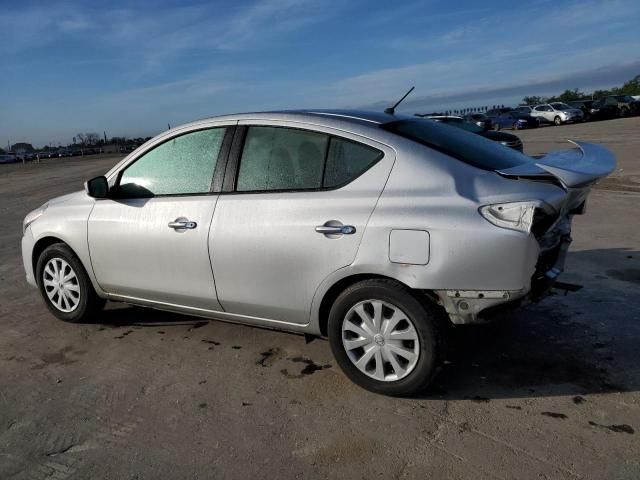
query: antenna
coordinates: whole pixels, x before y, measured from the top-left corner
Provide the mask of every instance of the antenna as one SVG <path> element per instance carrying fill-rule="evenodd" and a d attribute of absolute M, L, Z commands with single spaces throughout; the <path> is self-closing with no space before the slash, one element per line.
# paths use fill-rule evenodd
<path fill-rule="evenodd" d="M 413 85 L 407 92 L 393 107 L 389 107 L 384 110 L 384 114 L 385 113 L 393 115 L 395 112 L 395 108 L 412 92 L 415 88 Z"/>

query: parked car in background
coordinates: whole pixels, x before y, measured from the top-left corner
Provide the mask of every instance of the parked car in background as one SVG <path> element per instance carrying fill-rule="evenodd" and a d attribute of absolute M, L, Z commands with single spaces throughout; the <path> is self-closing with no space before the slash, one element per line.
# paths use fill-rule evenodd
<path fill-rule="evenodd" d="M 516 111 L 522 114 L 527 115 L 531 115 L 531 113 L 533 109 L 534 106 L 526 105 L 521 105 L 513 109 Z"/>
<path fill-rule="evenodd" d="M 14 163 L 18 161 L 18 157 L 12 154 L 0 154 L 0 163 Z"/>
<path fill-rule="evenodd" d="M 448 324 L 483 323 L 485 313 L 497 307 L 543 299 L 561 274 L 571 239 L 571 218 L 582 213 L 592 185 L 615 169 L 615 159 L 603 146 L 586 144 L 534 159 L 458 128 L 408 116 L 374 112 L 316 111 L 254 113 L 205 119 L 164 132 L 135 151 L 104 175 L 86 181 L 85 190 L 54 199 L 28 214 L 23 222 L 22 257 L 28 283 L 38 288 L 49 311 L 63 321 L 96 322 L 106 299 L 216 319 L 327 337 L 337 363 L 351 380 L 370 391 L 392 395 L 409 395 L 428 386 L 445 359 Z M 232 375 L 233 365 L 223 366 Z"/>
<path fill-rule="evenodd" d="M 539 126 L 539 121 L 529 115 L 528 111 L 522 111 L 508 107 L 499 108 L 488 110 L 487 115 L 492 120 L 492 128 L 499 130 L 505 128 L 519 129 L 528 128 L 535 128 Z"/>
<path fill-rule="evenodd" d="M 559 125 L 569 122 L 581 122 L 584 118 L 584 114 L 580 109 L 574 108 L 562 102 L 555 102 L 548 104 L 544 104 L 533 107 L 530 115 L 537 119 L 542 123 L 549 123 Z"/>
<path fill-rule="evenodd" d="M 640 115 L 640 102 L 629 95 L 617 95 L 613 96 L 608 96 L 598 100 L 598 105 L 615 108 L 617 109 L 618 116 L 623 117 L 635 115 Z"/>
<path fill-rule="evenodd" d="M 508 112 L 512 111 L 513 109 L 509 107 L 503 107 L 501 108 L 489 109 L 486 113 L 487 116 L 491 119 Z"/>
<path fill-rule="evenodd" d="M 517 130 L 521 129 L 536 128 L 539 126 L 539 121 L 535 118 L 525 114 L 523 114 L 514 110 L 512 110 L 491 118 L 494 130 L 500 130 L 504 128 Z"/>
<path fill-rule="evenodd" d="M 464 115 L 462 118 L 479 126 L 486 130 L 489 130 L 493 128 L 493 125 L 491 120 L 486 114 L 482 113 L 472 113 Z"/>
<path fill-rule="evenodd" d="M 519 137 L 512 134 L 491 130 L 487 130 L 481 127 L 458 116 L 434 115 L 426 115 L 421 117 L 441 123 L 445 123 L 478 135 L 501 144 L 501 145 L 523 152 L 523 144 Z"/>
<path fill-rule="evenodd" d="M 585 121 L 600 120 L 615 118 L 618 114 L 617 106 L 605 105 L 598 101 L 587 99 L 568 102 L 569 106 L 580 109 L 583 112 Z"/>

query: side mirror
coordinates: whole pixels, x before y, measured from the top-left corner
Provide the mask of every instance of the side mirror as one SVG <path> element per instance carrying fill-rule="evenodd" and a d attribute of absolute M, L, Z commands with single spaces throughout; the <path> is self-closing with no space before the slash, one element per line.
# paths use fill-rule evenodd
<path fill-rule="evenodd" d="M 84 184 L 85 190 L 90 197 L 97 198 L 107 198 L 109 190 L 108 182 L 105 176 L 99 176 L 89 180 Z"/>

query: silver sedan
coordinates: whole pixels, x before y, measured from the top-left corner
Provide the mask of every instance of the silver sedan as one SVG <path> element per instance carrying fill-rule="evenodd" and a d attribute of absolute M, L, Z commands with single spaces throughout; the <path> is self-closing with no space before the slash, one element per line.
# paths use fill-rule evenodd
<path fill-rule="evenodd" d="M 22 249 L 27 281 L 38 288 L 49 310 L 62 321 L 81 322 L 97 319 L 106 299 L 222 320 L 327 337 L 336 360 L 348 377 L 366 389 L 392 395 L 406 395 L 428 386 L 444 356 L 443 343 L 449 325 L 483 322 L 497 306 L 541 300 L 562 271 L 570 237 L 572 215 L 584 213 L 590 186 L 613 170 L 616 161 L 604 147 L 577 142 L 573 148 L 535 159 L 471 133 L 427 120 L 391 114 L 353 111 L 301 111 L 235 115 L 202 120 L 162 133 L 133 152 L 103 176 L 88 180 L 84 190 L 51 200 L 25 217 Z"/>

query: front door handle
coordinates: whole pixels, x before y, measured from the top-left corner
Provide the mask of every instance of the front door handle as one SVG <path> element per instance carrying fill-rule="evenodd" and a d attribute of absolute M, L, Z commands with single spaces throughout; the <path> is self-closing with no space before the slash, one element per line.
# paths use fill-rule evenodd
<path fill-rule="evenodd" d="M 174 229 L 194 229 L 197 227 L 197 223 L 182 217 L 180 217 L 173 221 L 168 223 L 168 227 Z"/>
<path fill-rule="evenodd" d="M 330 225 L 323 225 L 319 226 L 315 226 L 315 232 L 327 235 L 339 235 L 343 234 L 346 235 L 350 235 L 356 233 L 356 227 L 349 225 L 338 225 L 334 226 Z"/>

